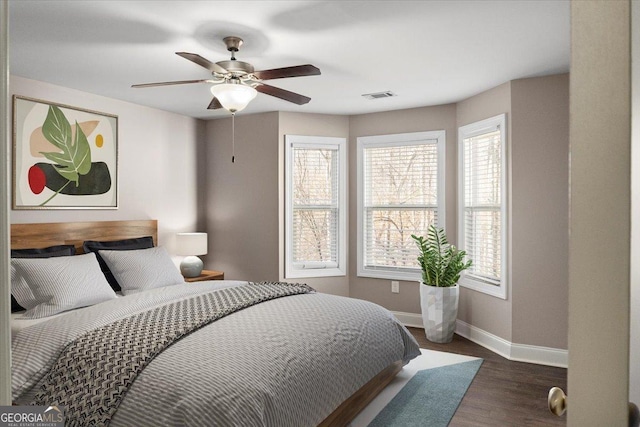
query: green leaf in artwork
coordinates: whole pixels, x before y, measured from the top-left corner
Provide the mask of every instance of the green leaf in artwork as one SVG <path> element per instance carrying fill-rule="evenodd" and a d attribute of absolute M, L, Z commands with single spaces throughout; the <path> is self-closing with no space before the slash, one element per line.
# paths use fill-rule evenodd
<path fill-rule="evenodd" d="M 41 152 L 47 159 L 55 163 L 55 168 L 58 173 L 66 179 L 79 185 L 79 179 L 80 175 L 85 175 L 91 170 L 91 150 L 86 136 L 76 121 L 75 126 L 75 135 L 72 136 L 71 126 L 61 110 L 56 106 L 49 106 L 48 114 L 42 127 L 45 138 L 55 146 L 61 150 L 60 152 Z"/>
<path fill-rule="evenodd" d="M 71 127 L 63 112 L 57 106 L 49 106 L 48 113 L 42 128 L 43 133 L 46 139 L 59 149 L 63 150 L 71 143 L 72 135 Z"/>

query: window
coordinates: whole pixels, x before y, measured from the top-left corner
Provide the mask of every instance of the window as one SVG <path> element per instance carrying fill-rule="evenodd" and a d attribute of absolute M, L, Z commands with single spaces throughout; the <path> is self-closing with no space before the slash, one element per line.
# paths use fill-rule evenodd
<path fill-rule="evenodd" d="M 411 133 L 364 137 L 358 137 L 358 276 L 407 280 L 420 280 L 420 270 L 417 261 L 417 250 L 411 234 L 426 235 L 429 224 L 444 226 L 444 179 L 445 131 Z"/>
<path fill-rule="evenodd" d="M 285 278 L 297 278 L 346 275 L 346 138 L 337 138 L 288 135 L 285 138 L 286 186 L 285 197 L 286 201 L 285 270 Z"/>
<path fill-rule="evenodd" d="M 506 202 L 507 186 L 505 114 L 459 128 L 458 146 L 459 164 L 458 190 L 459 200 L 458 236 L 459 248 L 466 251 L 473 264 L 460 280 L 460 285 L 502 298 L 506 300 L 507 233 Z"/>

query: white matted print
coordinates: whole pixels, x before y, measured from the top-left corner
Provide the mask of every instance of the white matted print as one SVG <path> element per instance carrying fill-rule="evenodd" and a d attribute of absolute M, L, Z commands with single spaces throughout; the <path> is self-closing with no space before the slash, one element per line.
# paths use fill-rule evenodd
<path fill-rule="evenodd" d="M 14 95 L 13 102 L 13 209 L 116 209 L 118 205 L 117 148 L 117 116 Z"/>

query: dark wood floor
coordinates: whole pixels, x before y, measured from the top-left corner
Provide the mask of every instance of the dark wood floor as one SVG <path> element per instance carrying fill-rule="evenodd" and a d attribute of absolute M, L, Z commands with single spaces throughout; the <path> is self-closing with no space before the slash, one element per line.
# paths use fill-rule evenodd
<path fill-rule="evenodd" d="M 418 341 L 421 347 L 427 349 L 480 357 L 485 360 L 467 392 L 450 424 L 451 427 L 460 426 L 470 427 L 493 426 L 566 426 L 566 417 L 556 417 L 547 410 L 547 397 L 549 389 L 553 386 L 559 386 L 568 394 L 566 384 L 567 369 L 543 366 L 527 363 L 510 361 L 489 350 L 455 334 L 452 342 L 445 344 L 432 343 L 426 339 L 423 329 L 408 328 Z"/>

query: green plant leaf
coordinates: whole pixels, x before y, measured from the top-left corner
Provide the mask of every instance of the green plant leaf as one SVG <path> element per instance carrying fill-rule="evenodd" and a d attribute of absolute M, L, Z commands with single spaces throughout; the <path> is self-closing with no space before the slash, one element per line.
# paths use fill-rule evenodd
<path fill-rule="evenodd" d="M 85 175 L 91 170 L 91 150 L 86 136 L 76 121 L 75 126 L 75 137 L 72 137 L 71 127 L 63 112 L 56 106 L 50 105 L 48 113 L 42 128 L 45 138 L 55 146 L 61 150 L 61 152 L 41 152 L 47 159 L 55 163 L 55 168 L 58 173 L 66 179 L 78 185 L 80 175 Z"/>
<path fill-rule="evenodd" d="M 446 287 L 454 286 L 460 278 L 460 273 L 472 265 L 472 261 L 468 260 L 465 264 L 464 259 L 466 255 L 466 251 L 460 251 L 454 246 L 449 244 L 444 229 L 430 225 L 428 229 L 428 234 L 426 240 L 423 236 L 410 236 L 415 240 L 420 252 L 418 258 L 422 271 L 423 282 L 431 286 Z"/>

